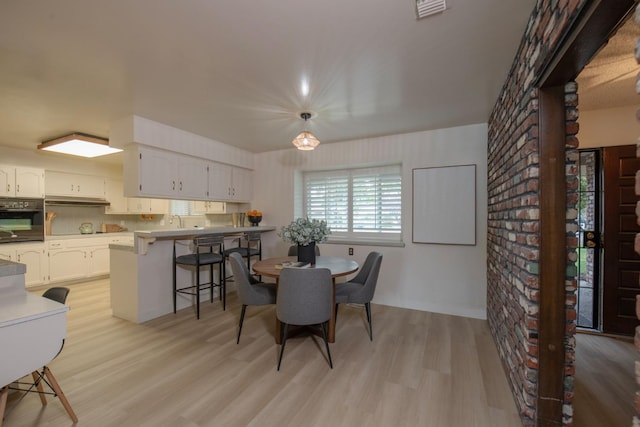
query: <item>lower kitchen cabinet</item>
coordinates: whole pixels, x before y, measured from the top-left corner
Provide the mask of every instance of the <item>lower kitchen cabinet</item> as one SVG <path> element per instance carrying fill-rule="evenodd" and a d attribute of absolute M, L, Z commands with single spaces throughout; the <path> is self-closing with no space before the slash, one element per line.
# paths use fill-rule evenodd
<path fill-rule="evenodd" d="M 109 244 L 128 242 L 134 239 L 130 236 L 118 234 L 113 236 L 103 237 L 85 237 L 74 239 L 53 240 L 48 242 L 48 249 L 49 283 L 73 281 L 102 276 L 109 275 L 110 263 L 109 254 Z"/>
<path fill-rule="evenodd" d="M 11 261 L 21 263 L 26 265 L 25 282 L 25 287 L 32 287 L 41 285 L 47 283 L 48 277 L 48 264 L 46 261 L 46 245 L 43 243 L 17 243 L 15 244 L 7 244 L 0 246 L 0 258 Z"/>
<path fill-rule="evenodd" d="M 57 241 L 55 242 L 49 242 L 49 249 L 48 253 L 49 263 L 49 283 L 82 279 L 87 277 L 87 256 L 85 247 L 79 247 L 69 241 Z"/>
<path fill-rule="evenodd" d="M 27 288 L 47 283 L 48 277 L 48 265 L 46 255 L 46 248 L 44 243 L 37 244 L 27 244 L 19 245 L 16 251 L 16 256 L 17 262 L 26 264 L 25 284 Z"/>

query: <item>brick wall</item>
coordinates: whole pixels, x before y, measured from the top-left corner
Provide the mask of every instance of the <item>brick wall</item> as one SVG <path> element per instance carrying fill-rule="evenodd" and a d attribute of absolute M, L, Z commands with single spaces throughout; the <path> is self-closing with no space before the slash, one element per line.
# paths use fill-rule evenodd
<path fill-rule="evenodd" d="M 540 0 L 534 8 L 511 70 L 489 120 L 488 173 L 488 228 L 487 261 L 488 286 L 487 295 L 489 325 L 510 383 L 524 426 L 533 426 L 537 424 L 536 413 L 538 366 L 539 231 L 539 179 L 538 91 L 534 84 L 584 1 Z M 576 221 L 579 183 L 576 177 L 577 143 L 577 86 L 572 83 L 565 86 L 566 123 L 567 211 L 567 254 L 565 350 L 566 360 L 564 387 L 563 425 L 572 425 L 573 369 L 575 343 L 576 297 Z"/>

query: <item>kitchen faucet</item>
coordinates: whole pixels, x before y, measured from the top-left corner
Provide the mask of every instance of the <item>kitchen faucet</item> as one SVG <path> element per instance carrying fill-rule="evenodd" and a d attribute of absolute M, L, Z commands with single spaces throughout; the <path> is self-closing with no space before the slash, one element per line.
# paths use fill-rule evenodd
<path fill-rule="evenodd" d="M 180 215 L 172 215 L 170 218 L 170 224 L 174 224 L 173 223 L 174 218 L 178 218 L 179 224 L 179 228 L 183 228 L 182 219 Z"/>

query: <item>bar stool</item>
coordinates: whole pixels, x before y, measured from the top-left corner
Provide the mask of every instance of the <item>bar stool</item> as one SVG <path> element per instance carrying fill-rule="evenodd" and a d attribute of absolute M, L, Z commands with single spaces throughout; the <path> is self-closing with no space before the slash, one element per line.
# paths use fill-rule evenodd
<path fill-rule="evenodd" d="M 251 258 L 257 256 L 258 261 L 262 259 L 261 242 L 261 232 L 246 232 L 236 239 L 238 243 L 237 247 L 226 249 L 224 251 L 225 258 L 227 259 L 231 253 L 238 253 L 243 258 L 247 258 L 247 268 L 250 273 L 251 271 Z M 232 278 L 234 276 L 230 276 L 226 278 L 228 279 Z M 242 245 L 244 241 L 245 245 Z"/>
<path fill-rule="evenodd" d="M 182 255 L 176 255 L 176 240 L 174 240 L 173 253 L 173 304 L 174 314 L 177 310 L 177 294 L 195 295 L 196 299 L 196 311 L 198 320 L 200 316 L 200 294 L 201 290 L 209 288 L 210 296 L 210 301 L 213 302 L 213 291 L 214 287 L 220 287 L 219 298 L 223 303 L 223 310 L 226 310 L 226 292 L 224 246 L 224 237 L 220 234 L 214 235 L 205 235 L 197 237 L 193 239 L 194 253 Z M 191 267 L 195 267 L 195 283 L 182 287 L 178 287 L 177 282 L 177 266 Z M 204 266 L 209 266 L 209 282 L 200 283 L 200 269 Z M 213 277 L 215 263 L 219 265 L 218 269 L 219 273 L 218 283 L 216 284 Z"/>

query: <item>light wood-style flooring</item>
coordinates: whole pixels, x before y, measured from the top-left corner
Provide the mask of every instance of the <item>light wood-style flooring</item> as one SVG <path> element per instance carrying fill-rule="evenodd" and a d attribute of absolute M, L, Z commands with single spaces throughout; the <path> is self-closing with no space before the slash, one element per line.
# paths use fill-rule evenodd
<path fill-rule="evenodd" d="M 369 341 L 363 307 L 340 306 L 335 343 L 330 345 L 335 369 L 329 369 L 320 339 L 307 336 L 288 340 L 280 372 L 276 368 L 279 347 L 274 343 L 275 307 L 248 307 L 240 345 L 235 340 L 240 308 L 234 293 L 229 294 L 227 310 L 223 312 L 219 302 L 203 304 L 200 321 L 189 308 L 140 325 L 112 317 L 109 306 L 109 280 L 99 280 L 70 286 L 67 340 L 62 353 L 49 365 L 83 426 L 421 426 L 468 426 L 513 427 L 521 423 L 486 321 L 376 305 L 372 305 L 374 341 Z M 4 426 L 71 426 L 72 422 L 57 399 L 49 397 L 49 404 L 43 408 L 36 394 L 28 396 L 6 416 Z"/>
<path fill-rule="evenodd" d="M 574 427 L 627 427 L 631 425 L 631 420 L 636 413 L 633 404 L 635 392 L 640 390 L 640 386 L 635 383 L 634 365 L 636 360 L 640 360 L 640 355 L 631 341 L 626 339 L 618 339 L 605 336 L 578 333 L 576 337 L 576 364 L 574 408 Z"/>

